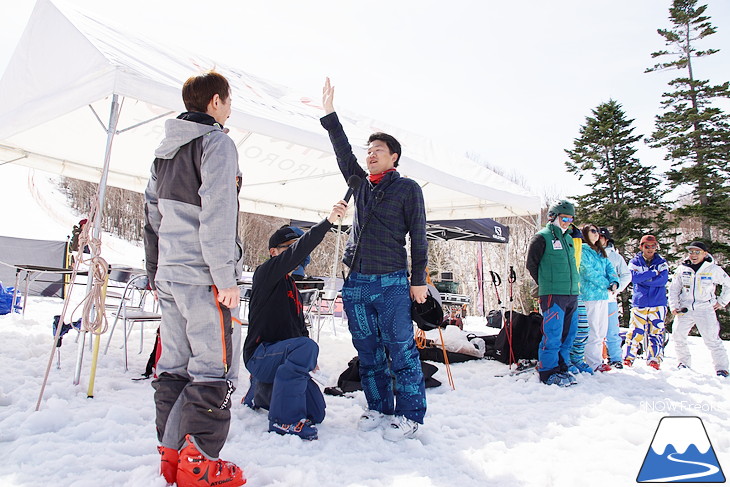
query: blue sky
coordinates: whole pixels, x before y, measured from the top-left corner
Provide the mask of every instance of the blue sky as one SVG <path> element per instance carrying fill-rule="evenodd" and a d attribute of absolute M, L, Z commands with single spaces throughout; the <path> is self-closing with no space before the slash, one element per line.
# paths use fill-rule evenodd
<path fill-rule="evenodd" d="M 374 1 L 220 1 L 209 4 L 188 0 L 127 0 L 123 3 L 101 0 L 69 0 L 73 4 L 160 41 L 183 47 L 291 87 L 302 93 L 318 98 L 324 77 L 330 76 L 337 89 L 336 105 L 433 138 L 439 142 L 479 154 L 483 160 L 521 176 L 535 193 L 549 197 L 570 195 L 588 190 L 565 170 L 566 153 L 592 108 L 612 98 L 621 103 L 639 134 L 650 135 L 666 83 L 678 74 L 674 72 L 643 74 L 646 67 L 655 64 L 649 54 L 665 46 L 655 29 L 669 27 L 668 1 L 602 0 L 563 0 L 547 2 L 541 0 L 436 2 L 428 0 Z M 718 83 L 730 78 L 730 1 L 710 0 L 708 12 L 719 31 L 698 46 L 726 49 L 695 64 L 695 76 Z M 0 6 L 0 71 L 4 68 L 32 10 L 33 1 L 17 1 Z M 665 168 L 662 152 L 638 145 L 641 162 Z"/>

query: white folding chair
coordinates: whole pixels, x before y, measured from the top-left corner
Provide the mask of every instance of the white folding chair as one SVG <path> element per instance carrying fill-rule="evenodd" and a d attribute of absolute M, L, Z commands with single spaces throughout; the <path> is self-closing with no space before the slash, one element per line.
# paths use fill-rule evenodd
<path fill-rule="evenodd" d="M 142 353 L 144 341 L 144 323 L 149 322 L 161 322 L 161 315 L 158 310 L 156 302 L 150 305 L 146 302 L 151 293 L 148 279 L 145 274 L 137 274 L 130 277 L 126 285 L 118 307 L 112 314 L 116 317 L 110 331 L 104 354 L 107 353 L 117 322 L 121 319 L 123 323 L 124 340 L 123 344 L 125 360 L 125 371 L 128 370 L 128 358 L 127 344 L 129 336 L 135 323 L 140 323 L 140 346 L 139 353 Z M 128 328 L 127 322 L 131 323 Z"/>
<path fill-rule="evenodd" d="M 333 298 L 328 296 L 327 290 L 321 289 L 316 289 L 310 305 L 307 311 L 308 318 L 313 327 L 316 320 L 317 337 L 316 341 L 319 341 L 322 327 L 325 321 L 331 322 L 334 335 L 336 336 L 336 329 L 335 314 L 338 295 Z"/>

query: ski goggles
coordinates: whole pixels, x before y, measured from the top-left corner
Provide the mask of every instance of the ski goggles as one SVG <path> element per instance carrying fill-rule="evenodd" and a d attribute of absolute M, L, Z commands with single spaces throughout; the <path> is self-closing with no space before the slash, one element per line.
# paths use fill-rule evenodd
<path fill-rule="evenodd" d="M 565 217 L 560 217 L 560 219 L 562 222 L 569 223 L 574 221 L 574 218 L 572 217 L 563 216 Z"/>

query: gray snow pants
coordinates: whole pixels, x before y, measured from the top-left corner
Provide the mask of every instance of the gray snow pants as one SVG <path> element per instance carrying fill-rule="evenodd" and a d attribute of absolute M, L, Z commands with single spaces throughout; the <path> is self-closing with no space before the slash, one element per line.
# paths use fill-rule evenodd
<path fill-rule="evenodd" d="M 237 384 L 241 353 L 241 334 L 240 325 L 231 319 L 238 318 L 239 307 L 232 310 L 218 304 L 216 286 L 191 285 L 164 281 L 156 281 L 162 319 L 160 329 L 160 341 L 162 352 L 157 365 L 157 378 L 153 382 L 155 393 L 157 435 L 161 446 L 181 450 L 186 434 L 192 435 L 201 452 L 211 459 L 217 459 L 229 432 L 231 396 Z"/>

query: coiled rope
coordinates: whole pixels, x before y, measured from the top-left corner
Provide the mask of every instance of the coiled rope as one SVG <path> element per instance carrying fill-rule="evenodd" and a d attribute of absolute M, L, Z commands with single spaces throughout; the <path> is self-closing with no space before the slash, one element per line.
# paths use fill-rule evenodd
<path fill-rule="evenodd" d="M 98 209 L 98 192 L 91 205 L 91 209 L 86 223 L 82 226 L 78 241 L 79 245 L 76 252 L 69 286 L 54 338 L 42 385 L 35 410 L 39 410 L 57 346 L 69 304 L 80 263 L 87 264 L 91 278 L 90 288 L 84 298 L 74 310 L 73 314 L 82 306 L 82 329 L 95 335 L 101 335 L 109 329 L 105 311 L 105 289 L 109 267 L 107 262 L 101 257 L 101 238 L 93 238 L 92 233 L 92 228 Z M 83 259 L 85 246 L 89 246 L 90 258 Z"/>

